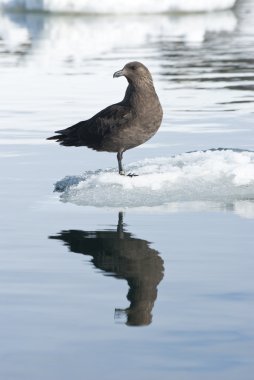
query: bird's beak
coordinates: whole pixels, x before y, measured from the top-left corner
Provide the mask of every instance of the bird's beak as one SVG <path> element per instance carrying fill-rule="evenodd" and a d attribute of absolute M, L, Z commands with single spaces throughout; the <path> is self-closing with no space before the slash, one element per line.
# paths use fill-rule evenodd
<path fill-rule="evenodd" d="M 122 70 L 124 69 L 120 70 L 116 72 L 113 74 L 113 78 L 118 78 L 116 77 L 124 76 L 124 70 Z"/>

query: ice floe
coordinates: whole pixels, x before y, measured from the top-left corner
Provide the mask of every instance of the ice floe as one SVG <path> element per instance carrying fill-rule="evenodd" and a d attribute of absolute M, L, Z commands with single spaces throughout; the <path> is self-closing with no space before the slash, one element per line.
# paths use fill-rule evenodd
<path fill-rule="evenodd" d="M 125 171 L 136 173 L 137 177 L 120 176 L 115 169 L 102 170 L 87 172 L 80 176 L 67 176 L 55 184 L 55 191 L 61 192 L 60 197 L 62 201 L 82 205 L 100 207 L 123 207 L 127 208 L 165 206 L 183 202 L 228 202 L 254 200 L 254 152 L 218 149 L 219 150 L 200 151 L 180 154 L 172 157 L 164 157 L 144 160 L 127 166 Z"/>

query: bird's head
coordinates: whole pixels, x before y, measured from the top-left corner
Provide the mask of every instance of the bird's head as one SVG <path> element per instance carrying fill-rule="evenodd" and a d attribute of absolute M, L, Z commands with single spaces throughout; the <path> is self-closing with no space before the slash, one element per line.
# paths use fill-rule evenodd
<path fill-rule="evenodd" d="M 113 78 L 119 77 L 121 76 L 125 76 L 128 81 L 128 82 L 133 83 L 141 81 L 151 82 L 152 84 L 152 77 L 149 71 L 146 67 L 146 66 L 139 62 L 135 61 L 126 64 L 123 69 L 118 71 L 114 73 Z"/>

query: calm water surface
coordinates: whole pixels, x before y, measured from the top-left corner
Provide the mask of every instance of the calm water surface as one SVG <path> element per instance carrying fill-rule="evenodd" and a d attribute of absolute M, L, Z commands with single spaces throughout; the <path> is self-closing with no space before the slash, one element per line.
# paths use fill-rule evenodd
<path fill-rule="evenodd" d="M 253 257 L 254 195 L 251 163 L 254 147 L 253 113 L 254 109 L 254 3 L 250 0 L 240 0 L 233 11 L 205 14 L 174 15 L 120 16 L 49 15 L 40 13 L 9 13 L 0 15 L 0 68 L 1 88 L 0 99 L 1 227 L 0 354 L 1 360 L 0 377 L 7 380 L 54 379 L 164 379 L 184 380 L 213 379 L 252 379 L 254 368 L 254 337 L 253 320 L 254 306 Z M 116 156 L 86 149 L 62 148 L 45 140 L 54 130 L 66 127 L 90 116 L 103 107 L 122 98 L 126 85 L 125 80 L 113 80 L 111 74 L 133 59 L 143 61 L 151 70 L 165 113 L 162 127 L 156 136 L 145 145 L 125 153 L 125 165 L 148 158 L 150 170 L 155 157 L 167 158 L 179 154 L 179 169 L 192 163 L 193 157 L 182 153 L 219 148 L 234 149 L 232 154 L 213 152 L 209 156 L 214 164 L 209 182 L 210 168 L 206 156 L 197 161 L 187 179 L 176 183 L 177 199 L 165 199 L 166 185 L 150 188 L 151 195 L 158 191 L 156 207 L 148 207 L 144 193 L 143 202 L 132 207 L 112 207 L 105 201 L 104 207 L 85 206 L 84 196 L 77 200 L 73 195 L 53 193 L 53 184 L 66 176 L 78 176 L 89 170 L 116 168 Z M 202 178 L 197 181 L 195 171 L 204 175 L 207 182 L 205 196 L 200 192 L 193 198 L 187 190 L 190 183 L 203 190 Z M 91 184 L 91 189 L 103 200 L 104 194 L 99 181 Z M 233 172 L 237 179 L 224 183 L 220 171 L 229 177 Z M 133 189 L 126 187 L 123 193 L 130 201 Z M 116 198 L 117 185 L 112 182 L 109 189 Z M 221 157 L 227 163 L 220 167 Z"/>

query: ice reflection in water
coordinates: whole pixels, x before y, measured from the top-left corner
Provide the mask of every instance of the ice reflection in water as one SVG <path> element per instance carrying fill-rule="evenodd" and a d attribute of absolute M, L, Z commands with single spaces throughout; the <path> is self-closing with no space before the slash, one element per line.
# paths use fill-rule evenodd
<path fill-rule="evenodd" d="M 93 231 L 72 230 L 62 231 L 57 235 L 48 237 L 52 239 L 62 240 L 71 252 L 92 256 L 92 262 L 96 268 L 100 269 L 106 274 L 121 279 L 127 280 L 129 287 L 127 298 L 131 304 L 127 309 L 115 309 L 115 317 L 118 318 L 125 314 L 127 318 L 126 324 L 130 326 L 136 326 L 149 325 L 152 321 L 152 312 L 157 296 L 157 288 L 163 277 L 163 259 L 159 256 L 159 252 L 151 248 L 148 241 L 134 237 L 131 233 L 126 231 L 124 227 L 122 212 L 119 212 L 117 230 Z"/>
<path fill-rule="evenodd" d="M 182 40 L 189 44 L 202 44 L 207 33 L 214 33 L 231 32 L 236 28 L 237 20 L 232 10 L 216 13 L 181 15 L 127 15 L 88 16 L 48 17 L 42 14 L 8 14 L 0 15 L 1 26 L 0 33 L 4 49 L 8 51 L 24 51 L 23 47 L 31 42 L 33 44 L 26 49 L 29 54 L 32 48 L 33 58 L 39 59 L 41 65 L 50 65 L 53 59 L 66 65 L 81 64 L 85 58 L 100 58 L 102 53 L 114 53 L 116 48 L 121 55 L 122 49 L 139 47 L 152 46 L 161 40 L 176 39 Z"/>

